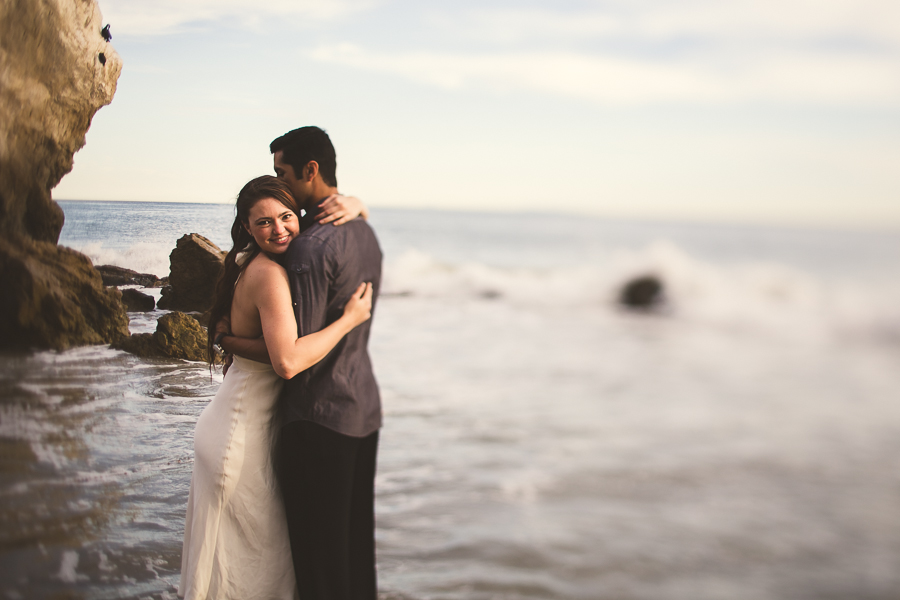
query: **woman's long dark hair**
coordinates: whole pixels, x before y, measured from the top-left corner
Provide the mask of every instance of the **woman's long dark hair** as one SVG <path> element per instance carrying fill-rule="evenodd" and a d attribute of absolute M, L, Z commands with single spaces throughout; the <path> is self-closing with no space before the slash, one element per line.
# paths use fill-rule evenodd
<path fill-rule="evenodd" d="M 244 268 L 261 251 L 245 226 L 249 221 L 250 210 L 258 201 L 272 197 L 299 216 L 297 205 L 287 184 L 277 178 L 267 175 L 255 178 L 246 184 L 239 193 L 236 202 L 236 216 L 231 228 L 231 235 L 233 246 L 224 259 L 224 267 L 217 283 L 215 298 L 209 312 L 208 343 L 208 360 L 212 365 L 216 360 L 216 353 L 213 347 L 216 334 L 215 326 L 222 317 L 230 314 L 233 300 L 235 284 Z M 250 253 L 238 265 L 237 255 L 242 252 Z"/>

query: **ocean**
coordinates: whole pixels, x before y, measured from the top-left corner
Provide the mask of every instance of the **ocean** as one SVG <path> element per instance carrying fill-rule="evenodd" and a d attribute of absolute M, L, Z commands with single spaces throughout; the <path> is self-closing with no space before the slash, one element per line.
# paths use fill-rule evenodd
<path fill-rule="evenodd" d="M 379 584 L 382 600 L 581 599 L 889 599 L 900 594 L 900 233 L 626 220 L 538 214 L 497 214 L 375 208 L 370 218 L 385 252 L 385 276 L 370 347 L 384 402 L 376 506 Z M 222 379 L 204 364 L 135 356 L 100 346 L 0 358 L 0 519 L 0 593 L 6 598 L 174 598 L 179 576 L 184 516 L 191 471 L 193 426 Z M 168 274 L 168 254 L 183 233 L 200 233 L 227 250 L 234 207 L 224 205 L 111 202 L 60 202 L 67 216 L 60 243 L 84 252 L 97 264 L 113 264 L 162 276 Z M 624 283 L 651 274 L 664 284 L 665 304 L 653 311 L 628 311 L 616 302 Z M 152 331 L 161 312 L 131 314 L 131 331 Z"/>

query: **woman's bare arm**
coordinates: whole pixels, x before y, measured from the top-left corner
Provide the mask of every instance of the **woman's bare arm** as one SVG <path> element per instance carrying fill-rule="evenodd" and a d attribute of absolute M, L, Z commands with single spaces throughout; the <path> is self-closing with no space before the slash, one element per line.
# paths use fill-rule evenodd
<path fill-rule="evenodd" d="M 245 285 L 252 290 L 252 299 L 258 308 L 268 355 L 277 374 L 285 379 L 289 379 L 323 359 L 347 333 L 371 316 L 372 284 L 362 284 L 348 302 L 343 315 L 339 319 L 320 331 L 298 338 L 296 336 L 297 327 L 290 294 L 287 275 L 283 268 L 272 262 L 266 261 L 253 274 L 254 281 L 246 280 Z"/>
<path fill-rule="evenodd" d="M 264 339 L 260 338 L 255 339 L 238 337 L 228 333 L 222 338 L 221 347 L 226 353 L 235 355 L 262 363 L 271 363 L 267 347 Z"/>

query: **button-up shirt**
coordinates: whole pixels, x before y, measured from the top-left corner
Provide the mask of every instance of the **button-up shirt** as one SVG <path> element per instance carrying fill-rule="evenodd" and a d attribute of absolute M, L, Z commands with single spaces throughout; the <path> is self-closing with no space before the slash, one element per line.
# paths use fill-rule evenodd
<path fill-rule="evenodd" d="M 358 218 L 340 226 L 316 224 L 314 215 L 307 214 L 302 220 L 303 224 L 311 223 L 291 243 L 283 261 L 289 278 L 299 337 L 319 331 L 342 316 L 344 306 L 361 282 L 373 283 L 373 315 L 380 286 L 382 254 L 373 230 L 364 219 Z M 281 397 L 282 423 L 300 420 L 312 421 L 345 435 L 356 437 L 367 436 L 380 428 L 382 420 L 380 396 L 367 349 L 372 318 L 349 332 L 323 360 L 286 382 Z"/>

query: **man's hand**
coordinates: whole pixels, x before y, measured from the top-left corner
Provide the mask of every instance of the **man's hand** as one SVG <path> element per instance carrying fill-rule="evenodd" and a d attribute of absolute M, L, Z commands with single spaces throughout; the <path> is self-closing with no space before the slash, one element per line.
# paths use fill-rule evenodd
<path fill-rule="evenodd" d="M 227 353 L 223 355 L 223 376 L 226 375 L 229 369 L 233 362 L 233 354 Z"/>
<path fill-rule="evenodd" d="M 321 224 L 333 223 L 335 226 L 341 225 L 359 216 L 368 221 L 369 212 L 366 206 L 357 198 L 350 196 L 332 195 L 319 204 L 320 211 L 319 222 Z"/>
<path fill-rule="evenodd" d="M 223 315 L 219 321 L 215 325 L 215 329 L 216 335 L 221 334 L 231 335 L 230 320 L 230 315 Z M 223 351 L 224 355 L 222 359 L 223 363 L 223 375 L 227 375 L 228 370 L 233 362 L 233 354 Z"/>
<path fill-rule="evenodd" d="M 231 336 L 230 315 L 223 315 L 220 320 L 216 324 L 215 329 L 216 333 L 224 333 Z"/>

